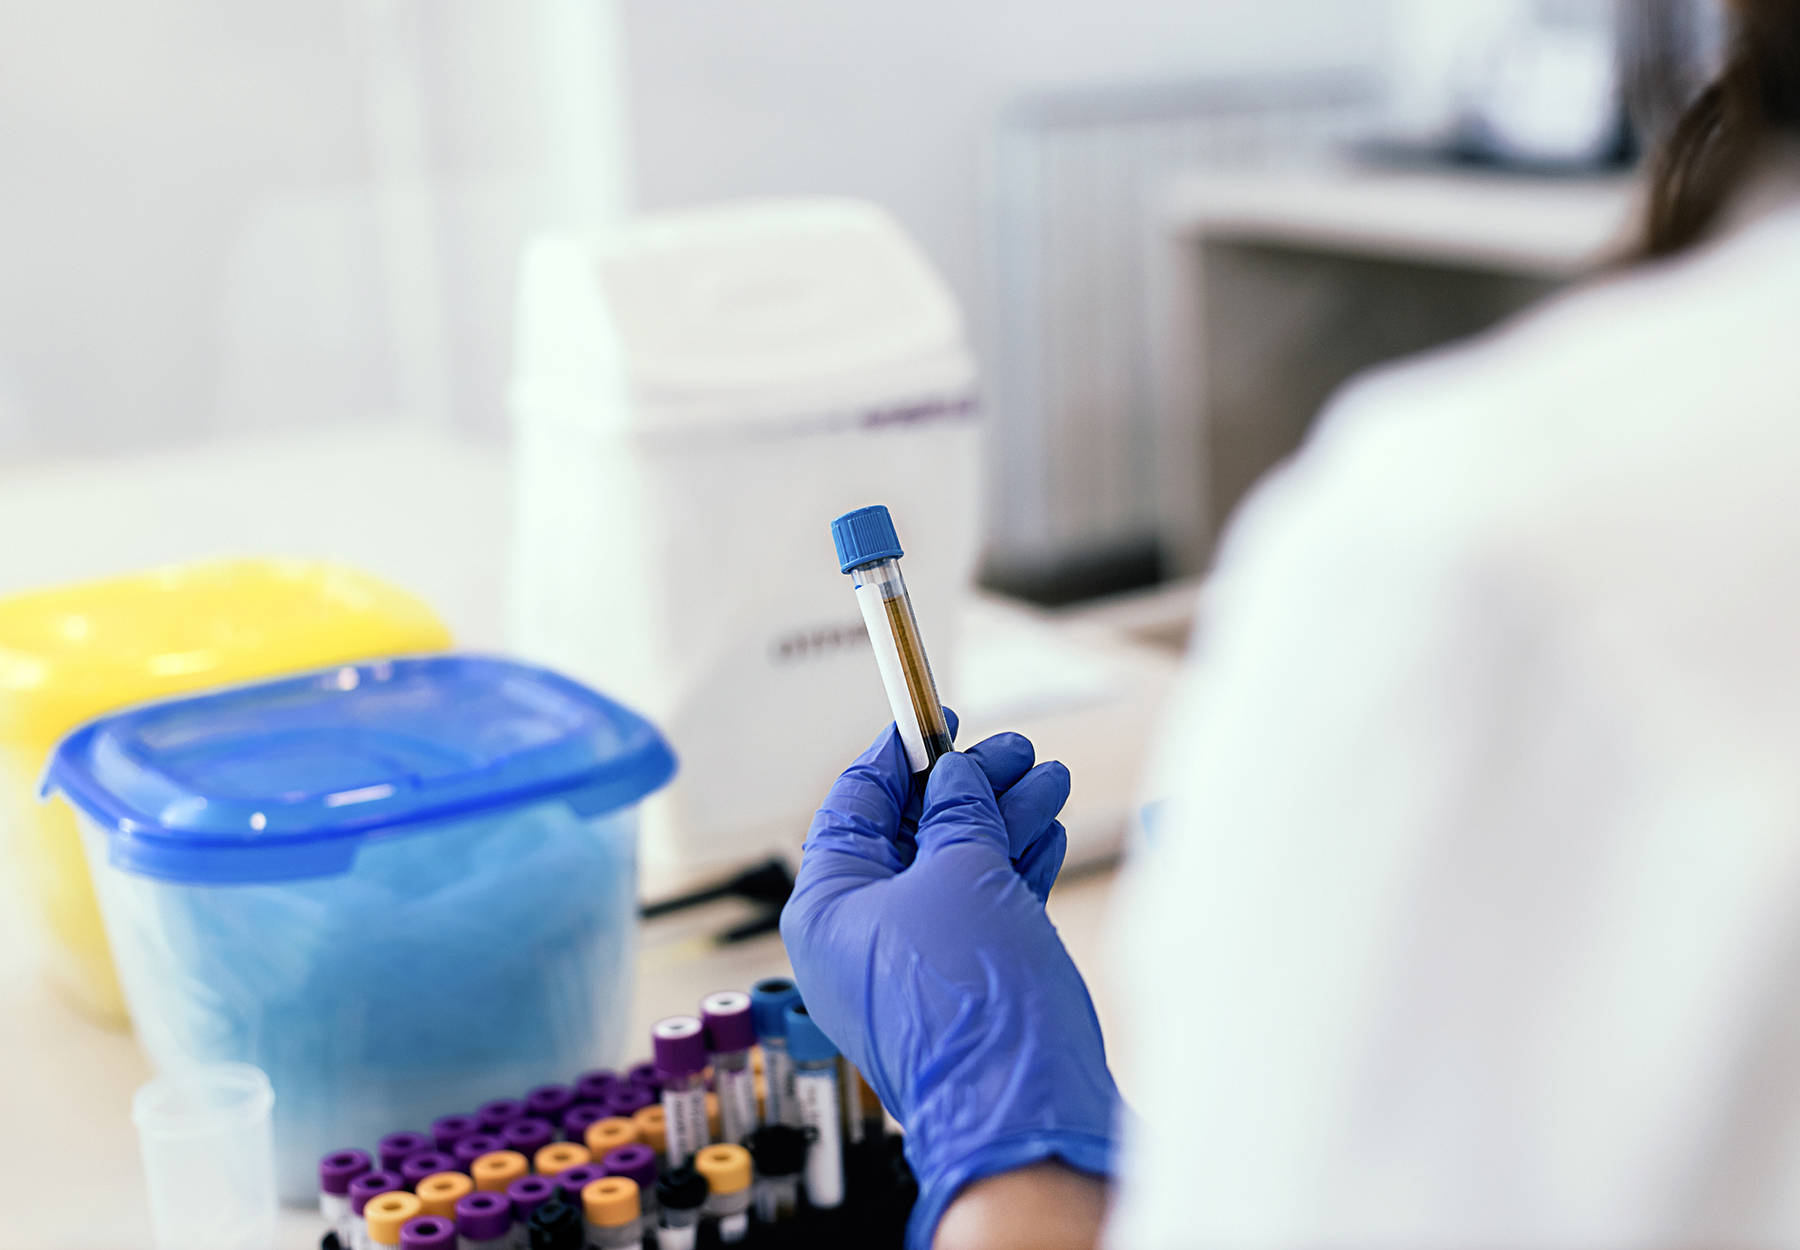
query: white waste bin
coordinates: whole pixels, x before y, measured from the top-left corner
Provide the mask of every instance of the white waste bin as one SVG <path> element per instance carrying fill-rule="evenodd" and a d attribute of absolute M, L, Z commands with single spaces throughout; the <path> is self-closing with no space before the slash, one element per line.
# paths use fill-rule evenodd
<path fill-rule="evenodd" d="M 771 847 L 795 848 L 831 780 L 890 717 L 854 597 L 836 562 L 828 525 L 840 513 L 875 502 L 887 505 L 907 543 L 906 567 L 926 642 L 941 676 L 955 665 L 955 626 L 970 587 L 979 537 L 975 372 L 956 302 L 923 256 L 884 211 L 858 201 L 807 199 L 753 202 L 648 215 L 595 235 L 543 238 L 528 248 L 521 287 L 512 413 L 516 438 L 516 522 L 508 613 L 511 644 L 523 655 L 570 673 L 645 711 L 667 734 L 685 765 L 679 780 L 644 808 L 644 866 L 649 877 L 744 860 Z"/>

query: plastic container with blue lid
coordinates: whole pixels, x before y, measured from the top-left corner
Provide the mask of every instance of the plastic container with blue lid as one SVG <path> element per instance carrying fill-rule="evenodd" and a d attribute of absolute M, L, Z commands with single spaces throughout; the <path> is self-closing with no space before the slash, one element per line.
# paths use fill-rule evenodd
<path fill-rule="evenodd" d="M 593 691 L 547 671 L 499 659 L 447 656 L 355 665 L 136 708 L 86 724 L 57 746 L 43 785 L 74 804 L 133 1020 L 149 1057 L 163 1070 L 228 1059 L 262 1067 L 274 1085 L 277 1164 L 284 1198 L 311 1201 L 317 1157 L 331 1150 L 371 1143 L 396 1124 L 426 1124 L 448 1107 L 469 1107 L 623 1058 L 636 904 L 635 805 L 674 773 L 672 752 L 650 723 Z"/>

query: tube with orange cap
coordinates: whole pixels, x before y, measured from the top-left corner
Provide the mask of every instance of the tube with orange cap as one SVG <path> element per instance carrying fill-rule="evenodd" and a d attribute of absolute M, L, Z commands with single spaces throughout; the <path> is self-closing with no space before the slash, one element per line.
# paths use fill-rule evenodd
<path fill-rule="evenodd" d="M 592 1155 L 584 1145 L 571 1142 L 560 1142 L 544 1146 L 535 1153 L 533 1160 L 534 1169 L 539 1175 L 554 1176 L 564 1170 L 592 1162 Z"/>
<path fill-rule="evenodd" d="M 719 1238 L 722 1244 L 742 1242 L 749 1233 L 749 1211 L 752 1200 L 752 1160 L 748 1150 L 737 1144 L 719 1144 L 705 1147 L 696 1155 L 694 1167 L 707 1181 L 709 1192 L 704 1213 L 719 1220 Z"/>
<path fill-rule="evenodd" d="M 530 1163 L 522 1153 L 506 1150 L 491 1152 L 478 1157 L 470 1163 L 470 1173 L 476 1191 L 504 1193 L 513 1181 L 530 1173 Z"/>
<path fill-rule="evenodd" d="M 468 1175 L 460 1172 L 440 1172 L 425 1177 L 416 1184 L 414 1192 L 420 1201 L 424 1214 L 445 1219 L 453 1219 L 457 1201 L 473 1191 L 474 1183 Z"/>
<path fill-rule="evenodd" d="M 585 1144 L 594 1158 L 601 1159 L 612 1150 L 639 1142 L 639 1129 L 633 1120 L 625 1117 L 611 1116 L 596 1122 L 588 1127 L 585 1136 Z"/>
<path fill-rule="evenodd" d="M 637 1250 L 643 1239 L 640 1217 L 641 1206 L 639 1188 L 635 1181 L 625 1177 L 610 1176 L 593 1181 L 583 1188 L 581 1197 L 587 1228 L 588 1244 L 601 1250 Z"/>
<path fill-rule="evenodd" d="M 364 1211 L 369 1244 L 378 1247 L 399 1247 L 401 1239 L 401 1229 L 409 1221 L 423 1213 L 421 1201 L 415 1194 L 400 1191 L 382 1194 L 369 1200 Z"/>

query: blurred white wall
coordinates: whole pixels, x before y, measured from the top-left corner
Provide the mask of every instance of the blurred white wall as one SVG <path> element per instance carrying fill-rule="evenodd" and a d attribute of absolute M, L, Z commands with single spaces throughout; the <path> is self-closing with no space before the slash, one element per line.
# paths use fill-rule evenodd
<path fill-rule="evenodd" d="M 639 207 L 651 208 L 744 195 L 827 192 L 868 197 L 895 212 L 943 269 L 965 302 L 977 308 L 982 298 L 982 196 L 997 111 L 1023 93 L 1079 86 L 1102 86 L 1377 62 L 1386 48 L 1388 0 L 921 0 L 846 3 L 836 0 L 625 0 Z"/>
<path fill-rule="evenodd" d="M 533 230 L 594 221 L 637 201 L 650 208 L 745 195 L 814 192 L 867 196 L 891 208 L 921 240 L 969 303 L 980 300 L 982 176 L 995 112 L 1021 91 L 1370 60 L 1382 45 L 1384 0 L 885 0 L 265 0 L 65 0 L 0 6 L 0 454 L 0 466 L 386 418 L 499 437 L 518 242 Z M 627 161 L 620 17 L 628 51 L 634 157 Z"/>
<path fill-rule="evenodd" d="M 618 213 L 628 198 L 612 0 L 267 0 L 70 0 L 0 6 L 0 380 L 0 461 L 181 444 L 221 433 L 264 432 L 383 417 L 498 434 L 518 245 L 526 233 Z"/>

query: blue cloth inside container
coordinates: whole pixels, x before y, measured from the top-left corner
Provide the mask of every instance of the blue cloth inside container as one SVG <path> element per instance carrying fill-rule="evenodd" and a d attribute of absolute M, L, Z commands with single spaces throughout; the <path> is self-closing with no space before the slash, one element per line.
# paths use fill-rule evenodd
<path fill-rule="evenodd" d="M 371 666 L 365 682 L 330 673 L 143 709 L 85 727 L 60 748 L 47 782 L 76 800 L 116 960 L 142 1044 L 159 1068 L 230 1058 L 262 1067 L 274 1085 L 278 1172 L 284 1199 L 310 1201 L 318 1156 L 548 1083 L 622 1058 L 636 912 L 634 800 L 666 779 L 674 763 L 652 729 L 599 695 L 524 666 L 449 658 Z M 432 716 L 433 701 L 493 691 L 507 681 L 496 711 L 537 722 L 498 732 L 492 715 L 478 725 L 489 750 L 468 751 L 469 717 Z M 314 753 L 306 784 L 286 791 L 266 760 L 292 752 L 298 720 Z M 461 764 L 420 781 L 412 762 L 435 738 L 460 737 Z M 412 736 L 388 780 L 369 768 L 370 728 Z M 331 763 L 333 714 L 356 740 L 354 775 Z M 348 811 L 336 826 L 300 815 L 334 811 Z M 635 760 L 635 779 L 619 776 L 618 760 Z M 196 795 L 198 776 L 226 794 Z M 483 790 L 470 773 L 505 779 Z M 571 727 L 591 740 L 571 749 Z M 231 753 L 227 771 L 207 753 Z M 530 768 L 530 751 L 554 766 Z"/>

